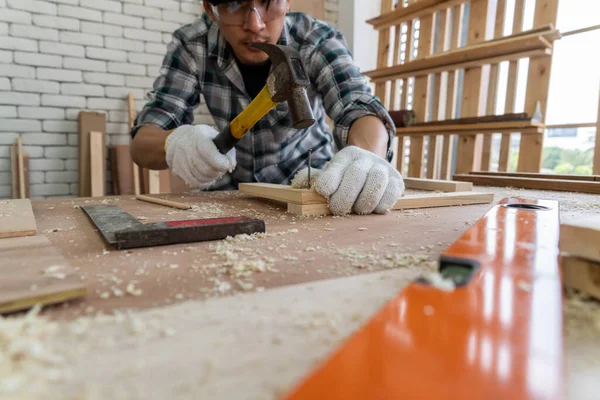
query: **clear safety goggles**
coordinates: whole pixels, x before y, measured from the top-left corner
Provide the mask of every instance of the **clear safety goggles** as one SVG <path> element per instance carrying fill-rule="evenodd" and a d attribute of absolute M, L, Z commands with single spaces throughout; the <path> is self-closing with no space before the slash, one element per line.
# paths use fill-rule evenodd
<path fill-rule="evenodd" d="M 266 23 L 281 17 L 285 14 L 287 1 L 283 0 L 240 0 L 217 5 L 211 5 L 212 10 L 219 22 L 227 25 L 242 26 L 246 23 L 251 12 L 255 12 L 261 22 Z"/>

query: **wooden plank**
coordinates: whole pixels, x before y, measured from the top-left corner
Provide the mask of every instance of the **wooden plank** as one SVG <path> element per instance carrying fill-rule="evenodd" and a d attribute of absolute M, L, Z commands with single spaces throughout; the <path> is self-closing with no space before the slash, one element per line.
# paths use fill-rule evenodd
<path fill-rule="evenodd" d="M 598 104 L 598 117 L 596 125 L 595 150 L 594 151 L 593 173 L 600 175 L 600 98 Z M 600 94 L 600 89 L 599 92 Z"/>
<path fill-rule="evenodd" d="M 117 164 L 111 168 L 113 187 L 115 184 L 118 186 L 117 190 L 119 194 L 128 195 L 135 194 L 134 190 L 133 175 L 133 164 L 131 159 L 130 146 L 128 145 L 116 145 L 110 147 L 111 155 L 111 161 Z"/>
<path fill-rule="evenodd" d="M 105 196 L 105 184 L 104 153 L 104 149 L 103 145 L 104 139 L 104 133 L 93 131 L 89 133 L 90 159 L 90 180 L 91 190 L 90 197 L 100 197 Z"/>
<path fill-rule="evenodd" d="M 106 132 L 106 114 L 94 112 L 81 111 L 79 114 L 79 197 L 87 197 L 91 196 L 90 145 L 89 133 L 93 131 L 102 133 L 103 140 L 102 143 L 102 155 L 103 165 L 102 170 L 106 171 L 105 158 L 105 143 L 104 135 Z"/>
<path fill-rule="evenodd" d="M 445 9 L 464 2 L 466 0 L 421 0 L 417 1 L 413 1 L 406 7 L 398 7 L 395 11 L 387 12 L 382 11 L 382 15 L 379 16 L 366 21 L 366 23 L 372 25 L 377 30 L 382 30 L 394 25 L 421 17 L 433 14 L 441 9 Z"/>
<path fill-rule="evenodd" d="M 15 200 L 0 200 L 0 239 L 27 236 L 32 236 L 37 234 L 37 226 L 30 199 L 17 199 Z"/>
<path fill-rule="evenodd" d="M 494 115 L 496 112 L 498 93 L 499 69 L 499 64 L 492 64 L 490 67 L 490 71 L 486 115 Z M 497 0 L 494 30 L 494 38 L 497 39 L 503 36 L 506 5 L 506 0 Z M 483 136 L 481 171 L 489 171 L 491 167 L 492 153 L 493 135 L 487 134 Z"/>
<path fill-rule="evenodd" d="M 390 29 L 386 28 L 379 32 L 378 45 L 377 68 L 383 68 L 388 66 L 388 61 L 390 48 L 391 34 Z M 380 82 L 375 85 L 375 94 L 380 100 L 385 107 L 389 108 L 386 87 L 386 82 Z M 383 14 L 393 9 L 393 0 L 381 0 L 381 10 Z"/>
<path fill-rule="evenodd" d="M 398 200 L 392 210 L 414 209 L 440 207 L 459 206 L 477 204 L 484 204 L 492 202 L 494 198 L 493 193 L 461 192 L 453 192 L 449 193 L 438 193 L 406 196 Z M 288 213 L 305 216 L 324 215 L 332 214 L 326 203 L 320 204 L 304 205 L 288 203 Z"/>
<path fill-rule="evenodd" d="M 600 216 L 596 215 L 591 215 L 584 218 L 577 219 L 561 223 L 560 234 L 559 248 L 562 253 L 596 262 L 600 262 Z M 600 186 L 600 183 L 593 184 Z"/>
<path fill-rule="evenodd" d="M 364 72 L 369 77 L 376 83 L 383 79 L 398 78 L 409 76 L 419 76 L 421 71 L 428 73 L 441 67 L 440 71 L 453 69 L 471 62 L 475 65 L 483 65 L 509 59 L 511 55 L 539 51 L 535 54 L 543 55 L 552 48 L 551 43 L 538 33 L 514 38 L 507 37 L 496 41 L 488 41 L 428 56 L 420 56 L 405 64 L 387 67 L 380 67 L 375 70 Z"/>
<path fill-rule="evenodd" d="M 568 175 L 554 174 L 532 173 L 524 173 L 516 172 L 512 173 L 508 172 L 471 171 L 470 174 L 492 176 L 500 176 L 517 177 L 526 178 L 549 179 L 569 180 L 590 181 L 600 181 L 600 175 Z"/>
<path fill-rule="evenodd" d="M 19 193 L 20 187 L 20 177 L 18 164 L 17 149 L 17 145 L 10 145 L 11 173 L 11 199 L 17 199 L 21 198 Z M 29 170 L 29 161 L 30 157 L 27 153 L 23 153 L 23 169 L 25 192 L 25 198 L 30 198 Z"/>
<path fill-rule="evenodd" d="M 543 118 L 544 123 L 547 115 L 547 104 L 552 63 L 552 56 L 547 56 L 530 59 L 528 74 L 527 87 L 525 99 L 525 110 L 529 115 L 533 115 L 539 105 Z M 539 172 L 542 165 L 543 139 L 543 135 L 537 136 L 529 136 L 521 138 L 519 149 L 519 154 L 527 156 L 519 157 L 517 171 L 522 172 Z M 534 18 L 534 28 L 550 24 L 556 26 L 558 10 L 558 0 L 544 0 L 536 2 Z"/>
<path fill-rule="evenodd" d="M 469 117 L 453 119 L 448 119 L 412 124 L 413 127 L 431 126 L 450 125 L 459 125 L 483 123 L 496 122 L 511 122 L 520 121 L 522 122 L 533 121 L 526 113 L 509 113 L 511 114 L 495 115 L 488 115 L 476 117 Z"/>
<path fill-rule="evenodd" d="M 509 63 L 505 109 L 505 113 L 511 113 L 515 111 L 516 96 L 517 92 L 518 68 L 518 61 L 514 60 Z M 510 154 L 511 132 L 501 134 L 501 139 L 498 171 L 507 171 L 510 160 Z M 521 33 L 523 30 L 524 18 L 524 0 L 515 0 L 514 16 L 513 21 L 513 35 Z"/>
<path fill-rule="evenodd" d="M 563 256 L 562 259 L 562 265 L 563 285 L 568 288 L 576 289 L 599 300 L 600 300 L 600 263 L 595 263 L 591 261 L 575 257 Z"/>
<path fill-rule="evenodd" d="M 159 194 L 160 192 L 160 171 L 156 170 L 148 170 L 148 194 Z"/>
<path fill-rule="evenodd" d="M 326 199 L 313 190 L 301 189 L 295 189 L 288 185 L 284 185 L 264 183 L 239 183 L 239 191 L 242 193 L 263 198 L 291 203 L 304 205 L 311 204 L 318 204 L 327 203 Z"/>
<path fill-rule="evenodd" d="M 420 76 L 415 79 L 413 94 L 413 108 L 418 122 L 423 122 L 428 119 L 429 111 L 429 100 L 430 76 Z M 424 148 L 424 137 L 412 137 L 410 143 L 408 176 L 419 178 L 423 176 Z M 419 38 L 418 50 L 417 57 L 423 57 L 428 56 L 432 53 L 433 47 L 433 14 L 420 17 Z"/>
<path fill-rule="evenodd" d="M 423 190 L 439 191 L 446 192 L 463 192 L 472 191 L 473 184 L 469 182 L 457 182 L 449 180 L 422 179 L 412 178 L 404 178 L 405 187 L 408 189 Z"/>
<path fill-rule="evenodd" d="M 453 176 L 453 180 L 471 182 L 475 185 L 486 186 L 511 187 L 520 188 L 542 190 L 546 190 L 587 193 L 600 194 L 600 182 L 593 182 L 574 180 L 554 180 L 530 178 L 525 178 L 502 176 L 496 176 L 469 174 L 457 174 Z"/>
<path fill-rule="evenodd" d="M 396 25 L 394 28 L 394 48 L 392 61 L 392 65 L 396 65 L 400 63 L 401 31 L 401 25 Z M 396 102 L 398 95 L 398 90 L 399 80 L 391 80 L 391 92 L 390 96 L 389 109 L 395 109 L 400 105 L 396 106 Z"/>
<path fill-rule="evenodd" d="M 462 132 L 471 133 L 479 131 L 489 131 L 493 133 L 504 131 L 520 131 L 528 129 L 532 130 L 534 132 L 543 132 L 544 127 L 543 124 L 527 120 L 522 121 L 514 121 L 472 124 L 468 124 L 421 126 L 414 126 L 396 129 L 397 135 L 411 135 L 422 134 L 427 135 L 433 133 L 443 134 L 448 133 L 455 132 L 458 134 Z"/>
<path fill-rule="evenodd" d="M 483 67 L 465 69 L 464 74 L 461 113 L 461 117 L 468 117 L 481 116 L 485 114 L 485 104 L 488 80 Z M 524 38 L 517 38 L 500 40 L 491 44 L 481 43 L 487 39 L 486 35 L 488 20 L 488 7 L 491 0 L 479 0 L 470 3 L 469 29 L 467 40 L 467 45 L 484 46 L 497 46 L 502 43 L 525 45 Z M 455 170 L 458 174 L 480 169 L 482 139 L 479 132 L 474 132 L 480 135 L 460 136 L 458 143 L 457 150 L 461 157 L 457 157 Z M 514 51 L 521 51 L 524 49 L 520 47 Z"/>
<path fill-rule="evenodd" d="M 23 199 L 26 198 L 25 187 L 25 175 L 24 170 L 23 155 L 22 140 L 21 136 L 17 136 L 17 164 L 18 168 L 19 188 L 19 198 Z"/>
<path fill-rule="evenodd" d="M 132 161 L 132 170 L 133 180 L 134 194 L 138 195 L 141 194 L 141 190 L 140 177 L 141 172 L 138 165 Z M 133 128 L 135 120 L 135 106 L 133 93 L 128 93 L 128 111 L 129 127 L 130 131 Z"/>
<path fill-rule="evenodd" d="M 0 257 L 3 261 L 0 265 L 0 313 L 5 313 L 28 309 L 37 304 L 45 305 L 58 303 L 84 296 L 88 293 L 80 278 L 53 245 L 46 236 L 27 237 L 6 239 L 0 241 Z"/>

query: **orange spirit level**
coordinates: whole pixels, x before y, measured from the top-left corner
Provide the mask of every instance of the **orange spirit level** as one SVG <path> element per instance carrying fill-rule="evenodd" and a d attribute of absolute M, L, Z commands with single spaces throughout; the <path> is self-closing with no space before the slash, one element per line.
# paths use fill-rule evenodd
<path fill-rule="evenodd" d="M 562 399 L 564 392 L 561 276 L 559 258 L 559 211 L 557 202 L 506 198 L 501 201 L 443 253 L 440 259 L 440 273 L 455 282 L 456 289 L 452 291 L 442 290 L 421 281 L 413 282 L 387 304 L 358 331 L 342 344 L 328 359 L 287 394 L 285 400 L 326 399 L 330 400 L 405 399 Z"/>

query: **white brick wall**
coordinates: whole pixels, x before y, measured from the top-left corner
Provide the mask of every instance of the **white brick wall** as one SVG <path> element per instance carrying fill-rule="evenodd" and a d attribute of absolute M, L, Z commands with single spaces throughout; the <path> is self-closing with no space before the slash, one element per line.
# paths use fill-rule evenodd
<path fill-rule="evenodd" d="M 157 75 L 173 31 L 197 18 L 204 10 L 199 0 L 0 0 L 0 198 L 10 197 L 10 161 L 8 157 L 8 148 L 21 134 L 25 151 L 30 157 L 30 190 L 32 198 L 77 195 L 78 165 L 78 117 L 80 110 L 107 112 L 107 142 L 114 144 L 129 144 L 128 128 L 127 95 L 133 92 L 138 112 L 145 102 L 145 95 L 152 85 Z M 337 22 L 338 0 L 326 0 L 326 20 L 334 26 Z M 213 123 L 204 105 L 197 110 L 196 122 Z"/>

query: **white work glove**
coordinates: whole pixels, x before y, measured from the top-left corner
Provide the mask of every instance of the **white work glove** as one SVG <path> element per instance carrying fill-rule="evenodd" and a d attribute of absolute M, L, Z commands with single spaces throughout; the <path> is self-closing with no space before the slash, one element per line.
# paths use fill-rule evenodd
<path fill-rule="evenodd" d="M 167 163 L 174 173 L 183 179 L 189 186 L 204 189 L 208 187 L 225 174 L 232 171 L 236 166 L 236 155 L 235 148 L 231 149 L 226 155 L 221 154 L 212 140 L 219 132 L 207 125 L 184 125 L 174 130 L 166 139 L 166 159 Z"/>
<path fill-rule="evenodd" d="M 391 164 L 379 156 L 373 153 L 355 146 L 345 148 L 336 154 L 328 165 L 322 170 L 311 169 L 311 175 L 312 187 L 320 194 L 329 200 L 329 208 L 334 215 L 344 215 L 352 212 L 363 215 L 372 213 L 383 214 L 390 210 L 403 195 L 405 187 L 402 176 Z M 303 168 L 293 179 L 292 186 L 296 188 L 307 188 L 308 170 Z"/>

